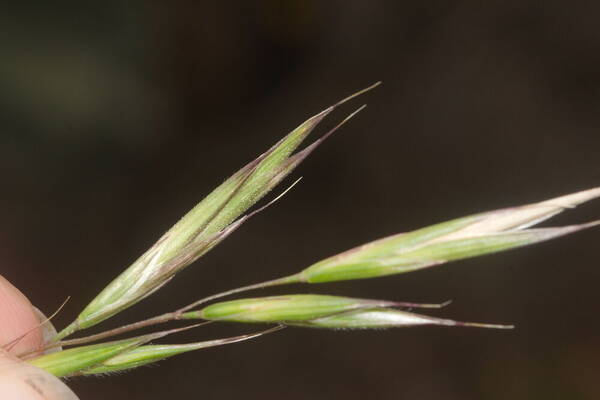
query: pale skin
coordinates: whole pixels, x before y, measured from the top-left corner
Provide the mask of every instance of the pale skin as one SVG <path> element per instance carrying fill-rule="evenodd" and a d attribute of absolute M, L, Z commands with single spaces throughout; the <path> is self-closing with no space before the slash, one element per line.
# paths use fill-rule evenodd
<path fill-rule="evenodd" d="M 77 396 L 62 382 L 57 378 L 42 370 L 24 363 L 13 355 L 37 349 L 42 344 L 42 332 L 39 326 L 41 321 L 29 300 L 13 285 L 0 275 L 0 346 L 7 344 L 26 332 L 30 332 L 7 351 L 0 347 L 0 399 L 21 400 L 78 400 Z"/>

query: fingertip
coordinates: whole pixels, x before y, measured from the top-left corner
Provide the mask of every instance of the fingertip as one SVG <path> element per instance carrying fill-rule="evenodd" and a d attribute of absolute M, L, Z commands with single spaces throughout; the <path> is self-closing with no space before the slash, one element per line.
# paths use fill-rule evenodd
<path fill-rule="evenodd" d="M 39 319 L 35 313 L 34 308 L 25 295 L 21 292 L 0 274 L 0 322 L 0 347 L 10 342 L 24 334 L 30 332 L 20 340 L 10 349 L 10 353 L 16 354 L 21 352 L 25 352 L 37 348 L 42 342 L 42 337 L 40 329 L 36 329 L 40 323 Z"/>

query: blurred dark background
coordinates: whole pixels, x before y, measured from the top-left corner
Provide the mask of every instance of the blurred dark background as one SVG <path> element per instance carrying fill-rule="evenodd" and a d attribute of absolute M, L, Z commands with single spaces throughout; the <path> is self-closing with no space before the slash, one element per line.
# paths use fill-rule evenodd
<path fill-rule="evenodd" d="M 600 2 L 529 1 L 358 1 L 156 2 L 116 1 L 92 2 L 5 2 L 0 13 L 2 61 L 0 65 L 0 183 L 0 271 L 49 314 L 70 294 L 73 298 L 54 322 L 60 328 L 69 322 L 99 290 L 153 243 L 178 218 L 221 181 L 310 116 L 352 92 L 380 79 L 384 85 L 333 114 L 318 130 L 319 135 L 365 101 L 370 106 L 321 147 L 293 175 L 306 177 L 285 199 L 247 225 L 156 295 L 106 323 L 106 327 L 171 310 L 207 294 L 292 273 L 322 258 L 375 238 L 480 211 L 533 202 L 600 184 Z M 364 332 L 337 332 L 291 329 L 253 341 L 189 354 L 119 376 L 70 380 L 82 400 L 192 398 L 217 399 L 582 399 L 600 399 L 600 353 L 598 229 L 529 248 L 452 264 L 402 276 L 327 285 L 290 287 L 261 293 L 314 292 L 409 301 L 437 302 L 453 298 L 454 304 L 434 314 L 464 320 L 517 324 L 515 331 L 437 328 Z M 206 327 L 171 339 L 175 341 L 199 340 L 252 331 L 253 326 Z M 597 202 L 560 216 L 554 223 L 584 222 L 600 216 Z"/>

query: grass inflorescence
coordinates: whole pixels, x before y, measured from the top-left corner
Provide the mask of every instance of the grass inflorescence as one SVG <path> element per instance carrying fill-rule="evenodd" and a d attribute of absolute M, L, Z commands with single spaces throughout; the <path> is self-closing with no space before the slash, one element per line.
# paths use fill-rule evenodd
<path fill-rule="evenodd" d="M 94 375 L 123 371 L 192 351 L 253 339 L 289 327 L 332 329 L 377 329 L 429 325 L 511 329 L 511 325 L 464 322 L 424 315 L 408 310 L 415 308 L 441 308 L 447 304 L 423 304 L 385 300 L 360 299 L 340 296 L 300 294 L 246 298 L 229 301 L 215 301 L 232 294 L 295 283 L 310 285 L 331 282 L 383 277 L 441 265 L 454 261 L 521 247 L 563 236 L 599 225 L 600 221 L 568 226 L 535 228 L 533 226 L 571 208 L 600 196 L 600 187 L 531 204 L 492 211 L 454 219 L 412 231 L 376 240 L 312 264 L 294 274 L 233 289 L 197 300 L 176 310 L 96 334 L 77 338 L 68 338 L 73 334 L 99 324 L 157 292 L 180 272 L 224 240 L 253 216 L 265 209 L 281 196 L 253 211 L 248 211 L 279 184 L 329 136 L 365 106 L 359 108 L 331 130 L 301 150 L 296 151 L 321 121 L 340 105 L 377 86 L 379 82 L 338 102 L 304 122 L 260 156 L 243 167 L 202 200 L 130 266 L 104 288 L 79 314 L 74 321 L 36 351 L 19 355 L 28 362 L 57 376 Z M 244 335 L 183 344 L 155 344 L 151 342 L 186 329 L 212 323 L 268 324 L 272 327 Z M 150 326 L 167 323 L 176 320 L 192 322 L 191 326 L 115 340 L 115 336 Z"/>

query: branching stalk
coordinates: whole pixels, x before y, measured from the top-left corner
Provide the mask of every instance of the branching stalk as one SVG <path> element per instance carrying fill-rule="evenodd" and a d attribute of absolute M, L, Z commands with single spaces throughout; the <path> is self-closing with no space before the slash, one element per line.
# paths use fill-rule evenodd
<path fill-rule="evenodd" d="M 71 346 L 84 344 L 97 341 L 119 335 L 146 327 L 160 324 L 182 319 L 182 314 L 205 303 L 221 298 L 235 294 L 252 290 L 300 282 L 298 274 L 272 280 L 245 286 L 215 294 L 201 299 L 177 310 L 123 326 L 96 334 L 74 339 L 66 340 L 60 340 L 49 343 L 42 348 L 35 351 L 41 351 L 60 346 Z M 214 321 L 205 321 L 202 325 L 210 323 Z"/>

